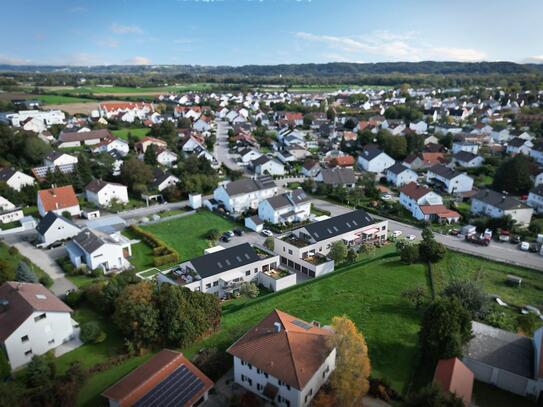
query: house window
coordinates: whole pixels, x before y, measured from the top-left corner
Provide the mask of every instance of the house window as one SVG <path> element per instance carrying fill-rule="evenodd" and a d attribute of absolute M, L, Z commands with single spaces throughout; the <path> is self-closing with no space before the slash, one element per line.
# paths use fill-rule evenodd
<path fill-rule="evenodd" d="M 281 264 L 287 264 L 287 259 L 283 257 L 281 257 Z"/>
<path fill-rule="evenodd" d="M 26 356 L 30 356 L 32 355 L 32 351 L 31 349 L 27 351 L 23 354 Z"/>
<path fill-rule="evenodd" d="M 286 387 L 288 391 L 289 389 L 289 392 L 291 388 L 290 385 L 287 384 Z"/>
<path fill-rule="evenodd" d="M 289 255 L 292 255 L 293 253 L 291 249 L 289 249 L 288 252 Z"/>
<path fill-rule="evenodd" d="M 257 373 L 260 374 L 263 372 L 259 369 L 257 369 Z"/>
<path fill-rule="evenodd" d="M 283 246 L 283 252 L 287 251 L 286 250 L 285 246 L 284 248 Z"/>
<path fill-rule="evenodd" d="M 258 271 L 258 268 L 255 268 L 254 271 L 255 275 Z"/>
<path fill-rule="evenodd" d="M 245 273 L 246 276 L 250 276 L 251 273 L 250 270 L 247 270 Z"/>
<path fill-rule="evenodd" d="M 51 345 L 55 343 L 55 339 L 52 339 L 48 341 L 48 344 Z"/>
<path fill-rule="evenodd" d="M 21 342 L 23 343 L 29 341 L 29 339 L 28 335 L 24 335 L 26 336 L 21 337 Z"/>
<path fill-rule="evenodd" d="M 257 383 L 257 389 L 258 391 L 262 391 L 263 390 L 263 386 L 259 383 Z"/>
<path fill-rule="evenodd" d="M 242 382 L 245 382 L 247 378 L 246 377 L 246 376 L 242 374 L 241 377 Z"/>
<path fill-rule="evenodd" d="M 249 362 L 248 365 L 249 370 L 252 370 L 252 366 Z"/>
<path fill-rule="evenodd" d="M 218 286 L 218 281 L 214 281 L 213 284 L 214 287 Z"/>
<path fill-rule="evenodd" d="M 241 364 L 242 366 L 246 366 L 247 364 L 247 362 L 243 360 L 241 360 Z"/>
<path fill-rule="evenodd" d="M 39 315 L 34 318 L 35 322 L 37 322 L 41 320 L 46 318 L 46 314 L 44 313 L 43 313 Z"/>
<path fill-rule="evenodd" d="M 265 373 L 264 374 L 265 378 L 268 378 L 269 377 L 268 373 L 263 372 Z"/>
<path fill-rule="evenodd" d="M 211 288 L 211 283 L 207 283 L 206 286 L 206 288 Z"/>

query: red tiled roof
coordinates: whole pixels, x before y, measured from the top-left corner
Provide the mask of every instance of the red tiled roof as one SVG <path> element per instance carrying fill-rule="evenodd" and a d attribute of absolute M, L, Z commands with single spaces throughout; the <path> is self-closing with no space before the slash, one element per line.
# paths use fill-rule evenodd
<path fill-rule="evenodd" d="M 71 184 L 66 186 L 53 188 L 38 191 L 38 197 L 41 202 L 45 212 L 61 209 L 68 208 L 74 206 L 79 205 L 78 199 Z"/>
<path fill-rule="evenodd" d="M 344 155 L 346 156 L 339 156 L 332 159 L 332 164 L 338 166 L 343 167 L 347 167 L 354 166 L 355 162 L 355 158 L 353 156 L 349 155 Z"/>
<path fill-rule="evenodd" d="M 402 193 L 413 199 L 417 200 L 433 191 L 429 188 L 421 185 L 419 185 L 414 182 L 410 182 L 412 183 L 407 184 L 400 188 L 400 193 Z"/>
<path fill-rule="evenodd" d="M 433 381 L 444 391 L 456 394 L 458 397 L 462 398 L 466 407 L 470 404 L 472 395 L 474 376 L 473 372 L 467 367 L 457 358 L 451 358 L 449 359 L 443 359 L 438 362 Z"/>
<path fill-rule="evenodd" d="M 442 218 L 460 218 L 460 214 L 457 212 L 448 208 L 443 205 L 420 205 L 420 208 L 423 214 L 430 215 L 434 214 Z"/>
<path fill-rule="evenodd" d="M 102 396 L 117 402 L 120 407 L 125 407 L 132 406 L 177 369 L 183 365 L 204 383 L 204 387 L 193 396 L 184 406 L 190 406 L 194 403 L 207 391 L 213 386 L 213 382 L 179 352 L 165 349 L 157 354 L 148 361 L 135 369 L 123 378 L 103 392 Z M 175 389 L 170 389 L 167 391 L 175 391 Z"/>
<path fill-rule="evenodd" d="M 152 111 L 153 109 L 153 105 L 148 103 L 142 102 L 105 102 L 100 104 L 101 108 L 108 112 L 127 110 L 141 109 L 148 108 Z"/>

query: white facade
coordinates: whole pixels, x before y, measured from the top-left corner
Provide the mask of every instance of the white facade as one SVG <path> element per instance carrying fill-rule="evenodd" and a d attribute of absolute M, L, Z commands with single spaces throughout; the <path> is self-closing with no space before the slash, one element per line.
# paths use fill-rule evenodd
<path fill-rule="evenodd" d="M 96 192 L 87 189 L 85 192 L 87 200 L 99 206 L 107 207 L 113 202 L 122 204 L 126 204 L 129 200 L 126 186 L 110 183 L 108 183 L 98 191 Z"/>
<path fill-rule="evenodd" d="M 529 225 L 533 214 L 533 208 L 520 208 L 508 210 L 504 210 L 496 206 L 491 205 L 474 197 L 473 197 L 471 201 L 471 207 L 470 209 L 473 214 L 489 216 L 493 218 L 500 218 L 508 215 L 521 226 L 525 226 Z"/>
<path fill-rule="evenodd" d="M 423 205 L 442 205 L 443 203 L 442 197 L 430 190 L 428 193 L 421 197 L 417 199 L 413 198 L 402 192 L 400 194 L 400 198 L 399 203 L 410 212 L 413 217 L 419 220 L 423 220 L 425 215 L 421 213 L 420 206 Z"/>
<path fill-rule="evenodd" d="M 250 391 L 264 398 L 263 391 L 267 383 L 270 383 L 279 389 L 274 401 L 277 406 L 301 407 L 310 405 L 311 401 L 321 387 L 329 378 L 336 365 L 336 350 L 333 349 L 322 364 L 307 383 L 303 389 L 297 389 L 281 381 L 275 377 L 265 372 L 234 356 L 234 378 L 235 382 Z"/>
<path fill-rule="evenodd" d="M 237 194 L 233 196 L 229 196 L 227 191 L 224 186 L 220 186 L 214 190 L 214 199 L 222 203 L 227 211 L 231 213 L 241 213 L 249 209 L 257 209 L 260 202 L 275 195 L 277 192 L 277 187 L 268 188 L 246 193 Z"/>
<path fill-rule="evenodd" d="M 468 153 L 478 154 L 479 149 L 479 145 L 474 143 L 458 142 L 454 142 L 452 146 L 452 153 L 455 154 L 461 151 L 470 152 Z"/>
<path fill-rule="evenodd" d="M 447 178 L 428 170 L 426 178 L 427 182 L 431 182 L 436 179 L 440 181 L 445 187 L 446 192 L 450 194 L 455 193 L 459 193 L 471 191 L 473 188 L 473 179 L 465 174 L 459 174 L 451 179 Z"/>
<path fill-rule="evenodd" d="M 48 159 L 47 157 L 44 161 L 44 165 L 47 166 L 53 166 L 70 165 L 70 164 L 74 165 L 78 163 L 78 158 L 74 156 L 64 153 L 63 154 L 53 159 Z"/>
<path fill-rule="evenodd" d="M 291 205 L 285 206 L 278 208 L 273 207 L 268 200 L 263 200 L 258 207 L 258 217 L 264 221 L 274 224 L 283 223 L 302 222 L 310 218 L 311 210 L 311 202 L 306 202 L 299 204 L 292 203 Z"/>
<path fill-rule="evenodd" d="M 60 217 L 57 217 L 51 225 L 42 233 L 38 233 L 39 238 L 43 246 L 48 246 L 56 242 L 68 239 L 73 237 L 77 235 L 80 231 L 79 227 L 72 223 L 67 221 Z"/>
<path fill-rule="evenodd" d="M 172 166 L 174 162 L 176 162 L 178 158 L 176 154 L 168 150 L 163 150 L 157 154 L 157 159 L 158 163 L 164 166 Z"/>
<path fill-rule="evenodd" d="M 358 166 L 362 169 L 368 172 L 377 173 L 384 173 L 386 169 L 395 164 L 395 160 L 382 151 L 380 154 L 376 156 L 371 159 L 367 159 L 363 154 L 358 157 Z"/>
<path fill-rule="evenodd" d="M 264 175 L 268 174 L 274 176 L 280 176 L 285 175 L 285 169 L 283 164 L 277 161 L 273 160 L 268 160 L 266 163 L 260 164 L 255 167 L 255 174 L 260 175 Z"/>
<path fill-rule="evenodd" d="M 35 181 L 36 180 L 32 177 L 20 171 L 16 171 L 6 182 L 8 186 L 12 188 L 17 191 L 21 191 L 22 188 L 28 185 L 34 185 Z"/>
<path fill-rule="evenodd" d="M 536 190 L 530 192 L 528 196 L 527 205 L 533 208 L 538 213 L 543 213 L 543 188 L 539 188 L 539 192 Z"/>
<path fill-rule="evenodd" d="M 34 355 L 42 355 L 73 338 L 74 334 L 70 312 L 51 312 L 35 311 L 32 315 L 25 320 L 4 342 L 4 345 L 12 370 L 28 364 Z"/>
<path fill-rule="evenodd" d="M 129 240 L 118 232 L 109 236 L 102 245 L 92 252 L 88 252 L 82 246 L 77 243 L 75 239 L 70 242 L 66 247 L 70 260 L 75 267 L 79 267 L 84 264 L 91 270 L 100 268 L 106 273 L 115 270 L 119 271 L 128 268 L 130 265 L 125 256 L 131 256 L 131 246 Z M 86 233 L 84 231 L 80 233 Z"/>
<path fill-rule="evenodd" d="M 416 182 L 418 177 L 416 172 L 408 168 L 398 174 L 397 174 L 389 170 L 386 171 L 386 175 L 387 181 L 397 187 L 400 187 L 404 185 L 408 184 L 412 182 Z"/>
<path fill-rule="evenodd" d="M 8 114 L 6 118 L 9 119 L 13 127 L 21 127 L 23 121 L 27 120 L 28 118 L 32 118 L 40 121 L 44 123 L 46 127 L 56 124 L 65 124 L 65 115 L 63 111 L 57 110 L 42 111 L 38 110 L 28 110 L 26 111 L 20 111 L 17 113 Z"/>

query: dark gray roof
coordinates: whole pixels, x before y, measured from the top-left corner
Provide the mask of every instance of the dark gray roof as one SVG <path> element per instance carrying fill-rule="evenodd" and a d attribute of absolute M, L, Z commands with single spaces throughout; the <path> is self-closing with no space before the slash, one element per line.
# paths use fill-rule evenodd
<path fill-rule="evenodd" d="M 105 244 L 104 239 L 98 234 L 100 233 L 96 231 L 92 231 L 89 229 L 85 229 L 77 235 L 73 239 L 76 243 L 88 253 L 92 253 Z"/>
<path fill-rule="evenodd" d="M 369 161 L 373 159 L 379 155 L 384 152 L 379 147 L 371 145 L 367 145 L 364 149 L 361 155 L 363 158 Z"/>
<path fill-rule="evenodd" d="M 513 198 L 492 190 L 487 189 L 480 191 L 471 198 L 476 199 L 481 201 L 487 204 L 500 209 L 505 210 L 517 209 L 526 208 L 527 206 L 517 200 Z"/>
<path fill-rule="evenodd" d="M 531 190 L 530 192 L 537 195 L 542 196 L 543 196 L 543 184 L 541 184 Z"/>
<path fill-rule="evenodd" d="M 389 171 L 396 175 L 398 175 L 407 170 L 409 170 L 409 167 L 399 162 L 396 162 L 395 164 L 387 169 L 387 171 Z"/>
<path fill-rule="evenodd" d="M 268 202 L 273 209 L 278 209 L 290 206 L 301 204 L 309 201 L 310 199 L 304 191 L 300 189 L 298 189 L 291 192 L 287 192 L 267 199 Z"/>
<path fill-rule="evenodd" d="M 256 159 L 251 162 L 253 166 L 254 167 L 267 163 L 268 161 L 272 161 L 267 157 L 268 156 L 262 155 L 260 157 Z"/>
<path fill-rule="evenodd" d="M 478 157 L 478 155 L 470 152 L 464 151 L 460 151 L 455 154 L 454 154 L 453 158 L 458 161 L 463 162 L 469 162 Z"/>
<path fill-rule="evenodd" d="M 45 158 L 46 160 L 53 161 L 65 154 L 67 154 L 66 153 L 59 151 L 51 151 Z"/>
<path fill-rule="evenodd" d="M 229 196 L 233 196 L 248 193 L 255 192 L 261 190 L 277 187 L 272 177 L 265 176 L 255 179 L 245 178 L 231 182 L 225 185 L 225 189 Z"/>
<path fill-rule="evenodd" d="M 70 224 L 75 227 L 79 227 L 77 225 L 70 220 L 66 218 L 51 211 L 50 210 L 40 222 L 36 229 L 36 230 L 40 235 L 44 235 L 57 219 L 63 220 L 62 221 Z"/>
<path fill-rule="evenodd" d="M 518 335 L 477 322 L 472 322 L 472 329 L 474 337 L 468 344 L 465 356 L 484 363 L 491 366 L 511 372 L 524 377 L 533 377 L 533 362 L 534 358 L 533 354 L 534 350 L 531 338 Z"/>
<path fill-rule="evenodd" d="M 517 147 L 521 147 L 527 142 L 524 139 L 516 137 L 509 141 L 508 146 L 514 147 L 519 148 Z"/>
<path fill-rule="evenodd" d="M 173 176 L 172 174 L 167 171 L 163 171 L 157 168 L 154 172 L 154 177 L 152 181 L 151 182 L 151 187 L 156 188 L 165 181 L 171 176 Z"/>
<path fill-rule="evenodd" d="M 323 179 L 323 184 L 334 185 L 339 185 L 356 184 L 356 177 L 352 168 L 346 168 L 336 167 L 331 169 L 326 168 L 321 170 L 321 174 Z"/>
<path fill-rule="evenodd" d="M 305 226 L 305 229 L 308 233 L 315 241 L 319 241 L 335 237 L 344 233 L 365 227 L 374 224 L 375 220 L 364 211 L 364 210 L 360 209 Z"/>
<path fill-rule="evenodd" d="M 85 188 L 86 192 L 87 190 L 92 192 L 97 193 L 101 190 L 108 185 L 121 186 L 127 188 L 123 185 L 118 183 L 109 182 L 97 179 L 93 179 L 93 180 L 89 182 Z"/>
<path fill-rule="evenodd" d="M 3 168 L 1 169 L 0 170 L 0 181 L 9 181 L 17 171 L 16 169 L 12 168 Z"/>
<path fill-rule="evenodd" d="M 446 179 L 450 180 L 456 177 L 461 174 L 461 173 L 454 170 L 441 164 L 437 164 L 433 166 L 428 170 Z"/>
<path fill-rule="evenodd" d="M 245 266 L 261 260 L 253 247 L 248 243 L 243 243 L 243 244 L 224 249 L 216 252 L 207 254 L 191 259 L 190 262 L 196 271 L 202 278 L 206 278 L 232 269 Z"/>

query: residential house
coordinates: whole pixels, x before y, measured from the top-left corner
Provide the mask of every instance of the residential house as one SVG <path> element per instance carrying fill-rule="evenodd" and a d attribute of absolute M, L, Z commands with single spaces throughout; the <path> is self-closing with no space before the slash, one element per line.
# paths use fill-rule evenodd
<path fill-rule="evenodd" d="M 258 207 L 258 215 L 260 219 L 273 224 L 283 223 L 302 222 L 308 220 L 311 214 L 311 202 L 309 196 L 301 189 L 296 189 L 267 199 L 261 202 Z"/>
<path fill-rule="evenodd" d="M 253 216 L 245 218 L 244 223 L 245 227 L 258 233 L 262 232 L 264 228 L 264 221 L 261 219 L 256 215 Z"/>
<path fill-rule="evenodd" d="M 65 123 L 66 115 L 60 110 L 50 110 L 46 111 L 42 110 L 21 110 L 16 113 L 7 113 L 6 118 L 12 126 L 17 128 L 22 127 L 31 120 L 40 128 L 27 128 L 27 130 L 34 131 L 37 133 L 44 130 L 53 125 L 60 125 Z"/>
<path fill-rule="evenodd" d="M 148 136 L 147 136 L 142 139 L 134 144 L 134 148 L 137 153 L 140 154 L 144 154 L 149 146 L 151 145 L 155 145 L 158 149 L 163 148 L 167 148 L 167 142 L 163 140 Z"/>
<path fill-rule="evenodd" d="M 356 160 L 353 156 L 349 155 L 342 155 L 334 157 L 330 158 L 331 157 L 326 157 L 325 159 L 329 164 L 329 166 L 333 167 L 354 168 L 355 164 L 356 164 Z"/>
<path fill-rule="evenodd" d="M 454 141 L 452 147 L 452 153 L 455 154 L 461 151 L 468 152 L 474 154 L 478 154 L 479 148 L 479 144 L 465 141 Z"/>
<path fill-rule="evenodd" d="M 460 151 L 453 155 L 453 160 L 454 164 L 460 167 L 465 168 L 477 168 L 481 166 L 484 162 L 484 158 L 482 156 L 469 152 L 464 151 Z"/>
<path fill-rule="evenodd" d="M 35 355 L 42 355 L 56 348 L 74 337 L 74 328 L 71 316 L 73 311 L 56 296 L 41 284 L 37 284 L 21 282 L 6 282 L 0 286 L 0 342 L 12 370 L 18 369 L 30 362 Z"/>
<path fill-rule="evenodd" d="M 534 145 L 530 152 L 530 156 L 538 163 L 543 166 L 543 143 L 536 143 L 538 144 Z"/>
<path fill-rule="evenodd" d="M 130 268 L 130 264 L 125 258 L 132 256 L 130 240 L 125 237 L 119 232 L 115 232 L 110 234 L 100 231 L 86 228 L 77 235 L 66 245 L 66 249 L 71 262 L 77 268 L 85 265 L 90 270 L 100 269 L 105 273 L 120 271 Z"/>
<path fill-rule="evenodd" d="M 321 328 L 317 322 L 309 323 L 278 310 L 274 310 L 233 344 L 227 351 L 234 359 L 234 381 L 239 385 L 265 399 L 274 405 L 296 407 L 308 406 L 319 390 L 327 381 L 335 368 L 336 358 L 336 349 L 330 345 L 330 338 L 334 331 L 328 328 Z"/>
<path fill-rule="evenodd" d="M 70 220 L 53 212 L 48 212 L 44 218 L 39 223 L 36 229 L 41 244 L 46 247 L 58 241 L 61 241 L 69 239 L 77 235 L 81 230 L 77 225 Z"/>
<path fill-rule="evenodd" d="M 100 116 L 106 119 L 119 119 L 119 120 L 131 123 L 138 119 L 143 121 L 148 116 L 154 112 L 154 107 L 152 103 L 138 102 L 104 102 L 99 104 L 99 112 Z"/>
<path fill-rule="evenodd" d="M 402 162 L 411 169 L 414 170 L 426 169 L 443 162 L 445 158 L 445 154 L 442 152 L 424 152 L 418 154 L 412 153 L 407 156 Z"/>
<path fill-rule="evenodd" d="M 322 182 L 323 184 L 335 187 L 341 186 L 347 188 L 353 188 L 356 183 L 356 177 L 353 169 L 351 168 L 333 167 L 335 168 L 323 168 L 315 178 L 314 178 L 316 182 Z"/>
<path fill-rule="evenodd" d="M 64 130 L 60 134 L 58 140 L 58 147 L 61 148 L 79 147 L 83 145 L 87 145 L 90 146 L 98 144 L 103 140 L 114 137 L 109 130 L 105 129 L 92 130 L 84 131 L 66 131 Z"/>
<path fill-rule="evenodd" d="M 529 193 L 527 203 L 527 205 L 533 208 L 538 213 L 543 213 L 543 185 L 541 184 L 529 191 Z"/>
<path fill-rule="evenodd" d="M 465 407 L 469 407 L 471 402 L 474 378 L 474 373 L 459 359 L 454 357 L 452 358 L 439 360 L 434 375 L 433 382 L 443 391 L 454 395 L 462 399 Z"/>
<path fill-rule="evenodd" d="M 389 167 L 386 171 L 387 182 L 399 188 L 404 185 L 412 182 L 416 182 L 418 177 L 416 173 L 408 167 L 401 163 L 396 162 L 393 166 Z"/>
<path fill-rule="evenodd" d="M 487 189 L 485 190 L 481 190 L 471 198 L 471 213 L 476 215 L 489 216 L 493 218 L 501 218 L 505 216 L 509 216 L 521 226 L 527 226 L 530 224 L 534 209 L 527 206 L 521 202 L 513 198 L 492 190 Z"/>
<path fill-rule="evenodd" d="M 157 190 L 161 192 L 166 189 L 174 186 L 180 182 L 180 179 L 167 171 L 163 171 L 155 167 L 153 175 L 153 179 L 151 182 L 150 186 L 152 190 Z"/>
<path fill-rule="evenodd" d="M 428 126 L 426 122 L 422 120 L 420 120 L 420 121 L 416 123 L 412 122 L 409 124 L 409 128 L 417 134 L 424 134 L 427 132 L 428 128 Z"/>
<path fill-rule="evenodd" d="M 257 209 L 260 202 L 265 199 L 272 197 L 277 193 L 277 186 L 270 176 L 264 176 L 253 179 L 245 178 L 230 182 L 220 186 L 214 190 L 214 199 L 223 205 L 228 212 L 235 214 L 240 214 L 249 209 Z"/>
<path fill-rule="evenodd" d="M 380 242 L 386 240 L 387 236 L 388 221 L 376 221 L 364 211 L 360 209 L 301 227 L 280 237 L 274 237 L 274 251 L 279 254 L 282 266 L 310 277 L 319 277 L 334 270 L 334 261 L 326 257 L 330 251 L 332 244 L 341 241 L 350 246 L 356 246 L 366 242 Z"/>
<path fill-rule="evenodd" d="M 473 179 L 464 173 L 461 173 L 454 170 L 441 164 L 437 164 L 429 169 L 426 176 L 427 183 L 431 183 L 438 186 L 448 193 L 451 194 L 461 193 L 471 191 L 473 187 Z"/>
<path fill-rule="evenodd" d="M 75 165 L 79 162 L 77 157 L 63 152 L 57 151 L 53 151 L 47 155 L 44 159 L 44 166 L 53 167 L 61 166 L 66 165 Z"/>
<path fill-rule="evenodd" d="M 129 202 L 128 196 L 127 187 L 121 184 L 109 182 L 97 179 L 93 179 L 85 188 L 86 199 L 90 202 L 102 207 L 107 207 L 113 204 L 125 204 Z"/>
<path fill-rule="evenodd" d="M 259 152 L 259 151 L 247 148 L 245 149 L 244 149 L 239 152 L 240 158 L 243 163 L 247 165 L 248 164 L 252 161 L 257 159 L 263 155 Z"/>
<path fill-rule="evenodd" d="M 92 149 L 93 153 L 110 153 L 115 150 L 121 157 L 125 157 L 129 152 L 129 146 L 128 142 L 120 138 L 112 136 L 104 139 Z"/>
<path fill-rule="evenodd" d="M 21 189 L 28 185 L 29 186 L 34 185 L 35 181 L 32 177 L 24 173 L 13 168 L 5 168 L 0 169 L 0 182 L 5 182 L 8 186 L 17 191 L 21 191 Z"/>
<path fill-rule="evenodd" d="M 309 159 L 304 162 L 304 164 L 302 167 L 302 175 L 308 177 L 312 177 L 310 178 L 317 176 L 321 169 L 321 167 L 318 161 Z"/>
<path fill-rule="evenodd" d="M 72 216 L 79 216 L 80 212 L 81 212 L 79 202 L 72 185 L 66 185 L 68 186 L 56 187 L 51 187 L 53 188 L 38 191 L 37 198 L 37 202 L 38 210 L 41 216 L 45 217 L 47 213 L 51 211 L 59 215 L 63 215 L 64 212 L 68 212 Z"/>
<path fill-rule="evenodd" d="M 227 248 L 217 247 L 203 255 L 184 262 L 167 273 L 161 273 L 156 276 L 159 283 L 166 283 L 180 285 L 193 291 L 199 291 L 215 295 L 220 298 L 228 298 L 238 294 L 241 286 L 244 282 L 264 283 L 268 278 L 279 274 L 279 256 L 263 248 L 257 247 L 248 243 L 244 243 L 239 245 Z M 279 290 L 296 284 L 296 277 L 293 273 L 281 278 L 275 279 L 276 286 L 272 286 L 272 290 Z M 269 283 L 265 283 L 265 287 L 269 287 Z"/>
<path fill-rule="evenodd" d="M 168 149 L 159 148 L 156 152 L 156 159 L 159 164 L 163 166 L 170 167 L 172 167 L 174 164 L 178 159 L 178 158 L 177 154 Z"/>
<path fill-rule="evenodd" d="M 214 383 L 180 352 L 164 349 L 129 373 L 120 380 L 105 390 L 102 394 L 109 402 L 109 407 L 149 406 L 153 405 L 162 406 L 173 405 L 181 407 L 190 407 L 204 404 L 208 398 L 209 392 L 213 388 Z"/>
<path fill-rule="evenodd" d="M 358 166 L 365 171 L 375 173 L 384 173 L 386 169 L 394 165 L 395 161 L 382 150 L 375 146 L 366 146 L 361 154 L 358 158 Z"/>
<path fill-rule="evenodd" d="M 507 145 L 506 153 L 513 156 L 519 154 L 530 155 L 531 150 L 534 146 L 531 141 L 516 137 L 510 140 Z"/>
<path fill-rule="evenodd" d="M 263 155 L 258 158 L 252 161 L 251 160 L 251 165 L 256 175 L 260 176 L 262 175 L 281 176 L 285 175 L 285 170 L 284 165 L 275 159 L 271 159 L 264 155 Z"/>
<path fill-rule="evenodd" d="M 458 126 L 445 124 L 440 124 L 435 126 L 435 131 L 434 129 L 435 134 L 442 135 L 446 135 L 449 133 L 455 135 L 453 134 L 458 134 L 462 132 L 462 128 Z"/>
<path fill-rule="evenodd" d="M 197 120 L 195 121 L 192 128 L 201 133 L 205 133 L 210 131 L 211 130 L 211 126 L 208 119 L 207 120 L 206 116 L 202 116 Z"/>
<path fill-rule="evenodd" d="M 23 218 L 24 216 L 22 209 L 16 206 L 4 197 L 0 196 L 0 223 L 5 224 L 17 221 Z"/>
<path fill-rule="evenodd" d="M 400 196 L 399 203 L 410 212 L 413 217 L 419 220 L 423 220 L 426 216 L 421 210 L 421 206 L 443 205 L 443 199 L 429 188 L 412 182 L 400 188 Z"/>

